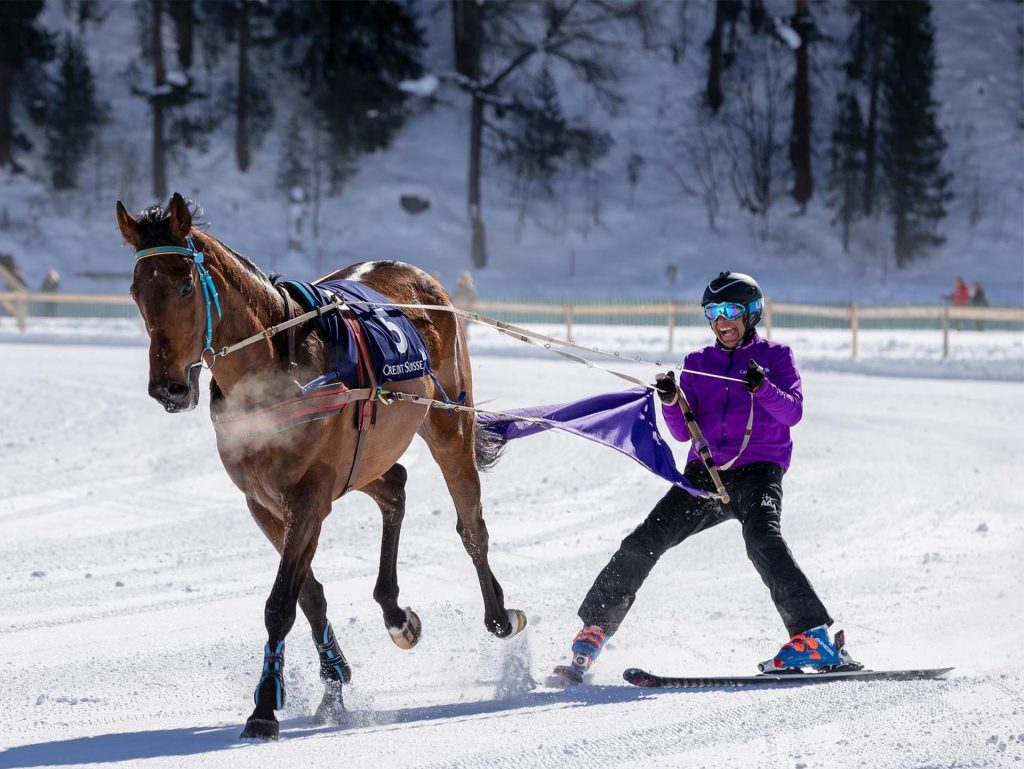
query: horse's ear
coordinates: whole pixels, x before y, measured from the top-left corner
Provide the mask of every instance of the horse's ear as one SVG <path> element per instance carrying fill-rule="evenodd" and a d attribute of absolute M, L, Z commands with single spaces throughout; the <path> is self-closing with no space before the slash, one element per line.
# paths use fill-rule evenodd
<path fill-rule="evenodd" d="M 141 240 L 139 223 L 127 210 L 121 201 L 117 201 L 116 208 L 116 219 L 121 233 L 125 241 L 138 249 Z"/>
<path fill-rule="evenodd" d="M 185 200 L 179 193 L 175 192 L 172 196 L 169 204 L 170 224 L 170 234 L 172 239 L 176 241 L 183 241 L 188 235 L 192 226 L 192 220 L 191 213 Z"/>

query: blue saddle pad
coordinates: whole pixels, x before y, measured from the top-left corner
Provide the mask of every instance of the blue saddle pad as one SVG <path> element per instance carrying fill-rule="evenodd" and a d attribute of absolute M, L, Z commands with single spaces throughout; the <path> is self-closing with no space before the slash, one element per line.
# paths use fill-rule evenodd
<path fill-rule="evenodd" d="M 295 300 L 308 311 L 328 304 L 338 298 L 345 302 L 362 327 L 373 364 L 377 382 L 397 381 L 433 375 L 428 351 L 416 328 L 398 308 L 354 303 L 362 301 L 387 305 L 393 303 L 390 299 L 357 282 L 338 280 L 315 284 L 295 280 L 278 278 L 274 284 L 284 287 Z M 338 312 L 327 312 L 319 318 L 320 327 L 328 342 L 334 369 L 306 385 L 305 390 L 339 379 L 351 387 L 358 384 L 358 348 Z"/>

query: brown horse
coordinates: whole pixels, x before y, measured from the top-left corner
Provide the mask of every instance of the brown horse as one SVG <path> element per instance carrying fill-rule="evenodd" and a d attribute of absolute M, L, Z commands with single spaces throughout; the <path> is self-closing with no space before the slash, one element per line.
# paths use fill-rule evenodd
<path fill-rule="evenodd" d="M 256 706 L 241 735 L 245 738 L 276 739 L 280 730 L 274 711 L 284 705 L 283 660 L 284 640 L 294 622 L 297 603 L 311 624 L 326 690 L 316 718 L 327 722 L 343 712 L 342 686 L 351 673 L 327 619 L 324 591 L 310 568 L 323 522 L 337 499 L 353 488 L 369 495 L 379 505 L 384 521 L 378 579 L 373 593 L 394 642 L 405 649 L 417 643 L 422 625 L 413 611 L 399 607 L 396 559 L 405 503 L 406 470 L 397 462 L 417 433 L 423 438 L 443 474 L 458 514 L 456 529 L 476 569 L 484 602 L 486 628 L 497 637 L 512 637 L 526 626 L 525 614 L 504 607 L 503 592 L 488 563 L 488 535 L 482 514 L 474 416 L 403 401 L 378 406 L 374 429 L 360 429 L 365 400 L 331 416 L 249 439 L 218 434 L 218 450 L 229 477 L 242 490 L 252 517 L 280 554 L 280 565 L 265 607 L 266 642 L 263 671 L 255 692 Z M 296 315 L 294 303 L 251 262 L 210 235 L 192 227 L 196 210 L 175 192 L 168 206 L 149 207 L 137 220 L 118 201 L 116 221 L 125 240 L 138 251 L 131 290 L 151 339 L 149 393 L 171 413 L 196 407 L 201 363 L 211 365 L 211 411 L 240 414 L 271 401 L 283 401 L 295 395 L 298 382 L 306 382 L 329 370 L 330 352 L 315 320 L 297 326 L 293 336 L 283 333 L 267 337 L 222 357 L 212 358 L 212 352 L 264 331 Z M 466 392 L 466 404 L 472 405 L 472 380 L 466 339 L 455 317 L 448 312 L 412 309 L 406 313 L 424 341 L 439 385 L 448 393 Z M 449 297 L 438 282 L 415 266 L 392 261 L 358 263 L 322 279 L 355 279 L 399 304 L 449 305 Z M 387 389 L 436 399 L 438 386 L 428 376 L 389 384 Z"/>

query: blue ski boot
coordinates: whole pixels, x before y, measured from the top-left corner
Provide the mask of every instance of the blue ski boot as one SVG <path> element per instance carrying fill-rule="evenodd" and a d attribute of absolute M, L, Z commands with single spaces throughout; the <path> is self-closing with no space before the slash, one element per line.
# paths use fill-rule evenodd
<path fill-rule="evenodd" d="M 554 670 L 553 683 L 562 684 L 578 684 L 582 682 L 583 676 L 599 655 L 606 641 L 606 635 L 602 629 L 595 625 L 584 626 L 574 639 L 571 649 L 573 655 L 571 665 L 567 666 L 557 666 Z"/>
<path fill-rule="evenodd" d="M 837 631 L 834 640 L 830 638 L 826 624 L 822 625 L 793 636 L 780 650 L 775 657 L 759 664 L 758 668 L 762 673 L 783 672 L 801 672 L 806 667 L 818 672 L 825 672 L 831 670 L 859 670 L 864 666 L 853 660 L 845 648 L 845 631 Z"/>

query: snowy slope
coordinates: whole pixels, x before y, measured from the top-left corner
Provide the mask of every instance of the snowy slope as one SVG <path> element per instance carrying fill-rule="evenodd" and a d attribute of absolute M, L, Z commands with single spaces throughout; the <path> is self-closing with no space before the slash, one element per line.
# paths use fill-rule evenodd
<path fill-rule="evenodd" d="M 577 87 L 562 86 L 568 113 L 588 115 L 616 139 L 613 151 L 601 164 L 602 222 L 587 221 L 582 180 L 565 180 L 560 201 L 535 201 L 534 214 L 520 224 L 507 173 L 489 163 L 484 178 L 484 205 L 492 264 L 474 276 L 484 296 L 662 297 L 670 293 L 692 299 L 709 277 L 725 267 L 753 272 L 776 299 L 935 304 L 957 274 L 984 283 L 993 304 L 1020 306 L 1024 301 L 1024 136 L 1019 123 L 1022 87 L 1016 28 L 1024 18 L 1020 3 L 942 0 L 935 3 L 939 68 L 936 87 L 957 195 L 944 226 L 947 245 L 904 271 L 896 271 L 889 251 L 890 225 L 885 218 L 858 227 L 850 255 L 842 254 L 838 236 L 822 203 L 826 158 L 815 158 L 818 195 L 806 215 L 795 217 L 792 202 L 777 202 L 767 223 L 756 224 L 737 211 L 727 188 L 716 233 L 709 230 L 701 201 L 682 195 L 666 166 L 680 161 L 665 133 L 687 134 L 694 124 L 694 105 L 704 80 L 705 54 L 702 42 L 711 24 L 711 4 L 689 4 L 690 36 L 686 54 L 677 66 L 647 51 L 608 51 L 623 64 L 624 109 L 607 115 Z M 368 156 L 341 195 L 325 201 L 320 253 L 285 254 L 288 208 L 272 189 L 280 152 L 278 133 L 270 134 L 247 175 L 234 169 L 230 120 L 224 120 L 206 155 L 195 154 L 169 168 L 171 187 L 204 203 L 213 232 L 264 267 L 309 277 L 339 265 L 368 258 L 397 257 L 438 273 L 449 286 L 469 264 L 465 201 L 468 108 L 464 95 L 445 85 L 432 104 L 424 102 L 388 151 Z M 54 195 L 27 176 L 0 176 L 0 249 L 16 255 L 33 287 L 51 265 L 61 270 L 65 288 L 124 292 L 132 262 L 113 224 L 114 201 L 121 197 L 134 211 L 150 204 L 148 160 L 149 120 L 142 100 L 126 94 L 125 70 L 136 54 L 132 14 L 114 13 L 86 34 L 101 93 L 117 120 L 103 130 L 104 164 L 89 161 L 83 170 L 82 191 Z M 427 67 L 439 73 L 451 67 L 448 3 L 422 3 L 428 39 Z M 830 94 L 838 76 L 826 64 L 837 56 L 822 49 L 815 128 L 822 152 L 831 129 Z M 279 72 L 275 105 L 277 129 L 308 108 Z M 840 4 L 815 5 L 822 27 L 837 35 L 847 23 Z M 397 204 L 403 191 L 426 195 L 433 205 L 425 214 L 408 215 Z M 627 156 L 635 150 L 647 159 L 632 202 L 626 175 Z M 45 17 L 52 29 L 69 26 L 62 4 L 50 2 Z M 35 174 L 45 173 L 39 153 L 23 158 Z M 670 264 L 679 270 L 675 286 L 666 285 L 665 272 Z M 790 13 L 789 2 L 768 2 L 774 13 Z M 87 278 L 82 273 L 113 273 L 109 279 Z M 971 209 L 980 207 L 980 220 L 970 225 Z"/>
<path fill-rule="evenodd" d="M 847 635 L 854 655 L 875 667 L 956 665 L 948 682 L 830 684 L 798 689 L 651 693 L 621 683 L 621 669 L 636 665 L 677 673 L 749 672 L 783 640 L 784 630 L 743 551 L 738 525 L 726 523 L 666 554 L 596 667 L 592 685 L 564 693 L 542 684 L 550 666 L 565 660 L 579 600 L 618 542 L 664 492 L 664 484 L 616 453 L 570 436 L 541 435 L 517 444 L 483 481 L 493 565 L 511 605 L 526 610 L 531 624 L 523 635 L 505 643 L 485 633 L 475 575 L 454 531 L 454 513 L 439 473 L 419 440 L 406 453 L 409 505 L 398 565 L 402 596 L 424 619 L 423 640 L 411 653 L 392 646 L 372 597 L 381 524 L 374 504 L 360 494 L 339 504 L 326 526 L 315 562 L 341 643 L 355 670 L 346 725 L 316 728 L 308 720 L 320 697 L 315 654 L 301 617 L 289 638 L 285 671 L 289 688 L 280 743 L 254 746 L 237 742 L 261 661 L 263 605 L 277 562 L 218 463 L 205 399 L 193 413 L 169 416 L 147 397 L 145 356 L 142 348 L 6 344 L 0 415 L 0 631 L 4 639 L 5 720 L 0 725 L 0 767 L 84 766 L 168 768 L 326 765 L 476 768 L 493 767 L 862 767 L 1017 766 L 1024 757 L 1024 682 L 1017 668 L 1019 595 L 1024 585 L 1024 495 L 1015 478 L 1022 419 L 1020 381 L 920 377 L 932 364 L 891 363 L 885 378 L 828 369 L 828 340 L 803 340 L 819 364 L 805 366 L 806 416 L 795 431 L 796 453 L 786 482 L 785 523 L 788 542 Z M 607 375 L 528 352 L 473 328 L 475 393 L 493 409 L 572 399 L 619 386 Z M 623 362 L 617 367 L 645 377 L 652 367 Z"/>

